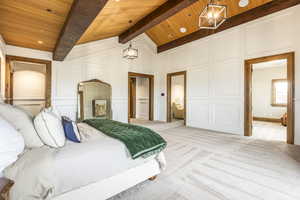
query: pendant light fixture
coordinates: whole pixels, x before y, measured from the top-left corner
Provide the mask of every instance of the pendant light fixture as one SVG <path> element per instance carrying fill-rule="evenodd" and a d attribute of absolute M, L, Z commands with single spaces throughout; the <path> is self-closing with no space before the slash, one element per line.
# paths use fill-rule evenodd
<path fill-rule="evenodd" d="M 223 23 L 224 23 L 227 18 L 227 6 L 225 5 L 220 5 L 214 2 L 220 0 L 209 0 L 209 2 L 205 8 L 202 12 L 199 17 L 199 28 L 202 29 L 216 29 Z"/>
<path fill-rule="evenodd" d="M 129 59 L 133 60 L 131 59 L 134 59 L 138 58 L 138 49 L 133 48 L 131 43 L 130 41 L 129 47 L 123 50 L 123 58 Z"/>

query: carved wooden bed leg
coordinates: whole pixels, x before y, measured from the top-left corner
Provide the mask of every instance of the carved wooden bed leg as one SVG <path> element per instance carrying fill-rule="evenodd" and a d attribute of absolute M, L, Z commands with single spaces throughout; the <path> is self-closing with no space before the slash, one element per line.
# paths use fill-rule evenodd
<path fill-rule="evenodd" d="M 150 181 L 154 181 L 157 177 L 158 176 L 154 176 L 149 178 Z"/>
<path fill-rule="evenodd" d="M 10 180 L 2 178 L 0 178 L 0 200 L 8 200 L 9 198 L 9 192 L 11 188 L 14 184 L 14 182 Z"/>

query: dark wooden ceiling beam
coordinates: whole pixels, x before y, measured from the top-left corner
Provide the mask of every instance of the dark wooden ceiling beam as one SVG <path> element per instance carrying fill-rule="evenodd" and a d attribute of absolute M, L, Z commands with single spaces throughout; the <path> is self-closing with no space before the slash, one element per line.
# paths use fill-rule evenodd
<path fill-rule="evenodd" d="M 76 44 L 78 40 L 79 40 L 86 30 L 106 4 L 109 0 L 74 0 L 73 4 L 64 25 L 57 42 L 55 49 L 53 53 L 53 60 L 62 61 Z"/>
<path fill-rule="evenodd" d="M 245 12 L 235 16 L 231 17 L 224 22 L 219 28 L 215 30 L 201 29 L 195 32 L 175 40 L 160 46 L 157 48 L 157 52 L 159 53 L 185 44 L 194 41 L 211 35 L 228 29 L 237 26 L 254 20 L 265 16 L 297 5 L 300 4 L 300 0 L 274 0 L 261 6 L 257 7 Z"/>
<path fill-rule="evenodd" d="M 188 7 L 194 3 L 198 1 L 199 0 L 168 0 L 168 1 L 159 7 L 151 13 L 136 23 L 135 25 L 124 32 L 119 36 L 119 42 L 123 44 L 131 40 L 137 36 L 143 33 L 149 29 L 162 22 L 170 17 L 174 15 L 183 9 Z"/>

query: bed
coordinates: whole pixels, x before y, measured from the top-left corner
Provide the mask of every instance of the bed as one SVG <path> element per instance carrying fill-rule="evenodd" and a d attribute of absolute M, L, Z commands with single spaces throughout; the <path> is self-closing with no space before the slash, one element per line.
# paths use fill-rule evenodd
<path fill-rule="evenodd" d="M 76 200 L 88 199 L 93 200 L 103 200 L 113 196 L 135 185 L 159 174 L 166 164 L 164 156 L 162 152 L 156 155 L 145 158 L 132 159 L 130 156 L 126 147 L 123 143 L 104 134 L 92 127 L 84 123 L 78 125 L 84 141 L 80 144 L 69 142 L 62 149 L 54 149 L 45 146 L 27 151 L 22 156 L 18 161 L 4 171 L 5 176 L 14 181 L 14 186 L 11 188 L 10 195 L 11 200 L 28 199 L 42 199 L 65 200 L 69 199 Z"/>
<path fill-rule="evenodd" d="M 80 200 L 103 200 L 111 197 L 139 183 L 157 176 L 165 167 L 166 163 L 162 150 L 167 143 L 156 133 L 149 129 L 138 127 L 118 122 L 112 120 L 111 95 L 111 86 L 99 80 L 91 80 L 79 83 L 78 88 L 79 97 L 78 102 L 78 121 L 82 123 L 77 123 L 81 139 L 80 144 L 65 138 L 65 133 L 57 134 L 64 131 L 61 125 L 66 119 L 59 114 L 55 109 L 46 109 L 33 118 L 17 108 L 9 105 L 0 104 L 0 115 L 6 116 L 7 120 L 22 132 L 27 149 L 16 162 L 9 166 L 4 171 L 5 177 L 14 183 L 9 192 L 10 200 Z M 119 134 L 126 138 L 132 137 L 129 144 L 120 137 L 115 138 Z M 114 130 L 110 134 L 105 130 L 109 123 Z M 144 150 L 133 152 L 144 145 L 149 146 Z M 154 139 L 161 138 L 162 142 L 153 144 Z M 102 109 L 93 110 L 99 107 Z"/>

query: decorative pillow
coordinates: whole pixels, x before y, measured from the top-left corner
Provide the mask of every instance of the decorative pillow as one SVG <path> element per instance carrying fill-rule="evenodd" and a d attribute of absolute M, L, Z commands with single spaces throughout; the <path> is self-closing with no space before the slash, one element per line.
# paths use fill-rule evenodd
<path fill-rule="evenodd" d="M 2 117 L 0 115 L 0 167 L 0 178 L 1 176 L 2 170 L 14 162 L 18 159 L 18 155 L 23 152 L 25 144 L 24 145 L 24 140 L 21 134 L 8 122 Z"/>
<path fill-rule="evenodd" d="M 48 108 L 43 109 L 47 112 L 50 112 L 54 114 L 60 119 L 62 119 L 62 117 L 60 113 L 55 107 L 52 106 Z"/>
<path fill-rule="evenodd" d="M 63 147 L 65 143 L 65 139 L 64 130 L 62 124 L 61 118 L 54 113 L 52 111 L 48 109 L 44 109 L 35 117 L 34 122 L 35 127 L 37 132 L 43 143 L 51 147 L 57 148 L 62 147 Z"/>
<path fill-rule="evenodd" d="M 18 107 L 8 104 L 0 103 L 0 115 L 13 126 L 16 130 L 20 132 L 24 139 L 26 147 L 29 148 L 35 148 L 43 146 L 43 144 L 36 132 L 35 127 L 34 129 L 33 118 L 27 112 Z"/>
<path fill-rule="evenodd" d="M 80 134 L 79 133 L 78 128 L 75 122 L 68 118 L 69 117 L 63 116 L 62 118 L 62 122 L 64 130 L 65 135 L 67 139 L 74 142 L 79 143 L 81 142 Z"/>

